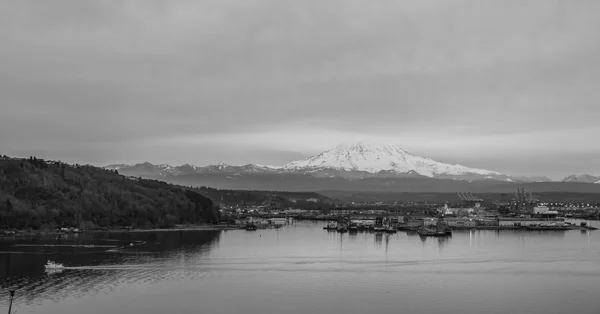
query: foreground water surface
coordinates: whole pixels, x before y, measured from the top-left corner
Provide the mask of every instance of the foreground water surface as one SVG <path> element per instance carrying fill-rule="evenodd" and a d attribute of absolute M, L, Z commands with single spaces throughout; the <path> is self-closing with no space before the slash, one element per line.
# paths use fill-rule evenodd
<path fill-rule="evenodd" d="M 282 313 L 531 313 L 600 313 L 600 231 L 455 231 L 451 238 L 422 238 L 411 233 L 381 234 L 368 233 L 344 234 L 322 230 L 324 223 L 296 222 L 281 229 L 249 231 L 191 231 L 99 233 L 44 239 L 0 239 L 0 314 L 8 308 L 8 288 L 17 290 L 13 308 L 18 313 L 62 314 L 67 313 L 242 313 L 249 314 Z M 48 259 L 63 263 L 69 267 L 61 272 L 47 273 L 43 266 Z"/>

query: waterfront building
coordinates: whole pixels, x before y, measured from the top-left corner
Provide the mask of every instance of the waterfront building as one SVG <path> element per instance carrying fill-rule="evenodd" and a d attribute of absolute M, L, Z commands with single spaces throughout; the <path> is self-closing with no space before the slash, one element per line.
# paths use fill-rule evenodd
<path fill-rule="evenodd" d="M 533 212 L 534 212 L 534 216 L 538 217 L 547 218 L 556 218 L 558 215 L 558 211 L 554 211 L 550 210 L 550 208 L 546 206 L 535 206 Z"/>
<path fill-rule="evenodd" d="M 444 222 L 450 227 L 473 227 L 477 225 L 477 223 L 475 220 L 468 218 L 444 218 Z"/>
<path fill-rule="evenodd" d="M 525 226 L 536 225 L 555 222 L 564 222 L 564 218 L 538 218 L 532 217 L 534 218 L 499 218 L 498 220 L 499 226 Z"/>

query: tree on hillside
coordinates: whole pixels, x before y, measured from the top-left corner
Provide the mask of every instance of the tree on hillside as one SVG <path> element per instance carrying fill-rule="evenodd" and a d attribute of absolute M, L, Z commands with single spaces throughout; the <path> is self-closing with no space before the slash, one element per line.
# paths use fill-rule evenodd
<path fill-rule="evenodd" d="M 182 187 L 155 180 L 138 179 L 134 180 L 120 176 L 118 172 L 90 166 L 75 167 L 58 162 L 47 163 L 32 156 L 28 159 L 0 160 L 0 195 L 12 195 L 11 199 L 0 199 L 0 226 L 8 225 L 14 228 L 27 228 L 82 227 L 86 228 L 120 226 L 146 227 L 171 226 L 176 223 L 218 222 L 219 216 L 215 209 L 212 201 L 207 197 Z"/>

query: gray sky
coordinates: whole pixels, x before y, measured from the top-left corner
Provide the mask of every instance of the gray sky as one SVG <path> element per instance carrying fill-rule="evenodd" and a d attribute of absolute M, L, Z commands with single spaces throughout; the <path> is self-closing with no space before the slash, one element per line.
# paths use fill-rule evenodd
<path fill-rule="evenodd" d="M 197 0 L 85 0 L 0 1 L 0 153 L 18 156 L 34 155 L 73 162 L 98 164 L 145 161 L 176 164 L 255 163 L 280 165 L 350 141 L 367 140 L 400 145 L 420 156 L 513 174 L 546 174 L 557 178 L 572 173 L 600 173 L 600 147 L 596 137 L 600 135 L 600 1 L 516 0 L 512 1 L 384 0 L 377 1 Z"/>

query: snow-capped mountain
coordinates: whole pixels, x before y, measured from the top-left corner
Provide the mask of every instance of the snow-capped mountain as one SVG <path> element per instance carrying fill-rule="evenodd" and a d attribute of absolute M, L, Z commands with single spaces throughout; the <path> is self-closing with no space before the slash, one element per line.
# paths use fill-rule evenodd
<path fill-rule="evenodd" d="M 511 176 L 511 179 L 515 180 L 513 181 L 524 182 L 550 182 L 554 181 L 550 178 L 546 176 Z"/>
<path fill-rule="evenodd" d="M 589 183 L 599 183 L 600 181 L 600 176 L 596 176 L 587 174 L 584 174 L 580 175 L 571 175 L 566 177 L 561 181 L 566 182 L 570 182 Z"/>
<path fill-rule="evenodd" d="M 232 175 L 253 174 L 300 174 L 323 178 L 341 178 L 350 179 L 373 178 L 425 178 L 467 180 L 501 180 L 507 182 L 513 181 L 510 177 L 495 171 L 481 169 L 443 163 L 415 155 L 397 145 L 355 143 L 347 145 L 341 145 L 312 157 L 297 161 L 291 162 L 282 167 L 251 164 L 236 166 L 220 163 L 202 167 L 186 164 L 181 166 L 155 165 L 147 162 L 134 165 L 127 165 L 119 164 L 106 166 L 105 168 L 119 170 L 132 175 L 177 176 L 196 174 L 209 174 L 224 173 Z"/>
<path fill-rule="evenodd" d="M 333 169 L 348 172 L 364 172 L 374 174 L 382 172 L 401 174 L 413 173 L 430 178 L 463 178 L 476 176 L 485 179 L 507 179 L 508 177 L 496 171 L 465 167 L 461 165 L 453 165 L 439 162 L 412 154 L 400 146 L 384 144 L 375 144 L 355 143 L 357 144 L 341 145 L 315 156 L 298 161 L 291 162 L 282 168 L 288 171 L 308 171 L 324 169 Z"/>
<path fill-rule="evenodd" d="M 226 189 L 255 189 L 287 191 L 341 190 L 354 191 L 435 192 L 453 193 L 460 191 L 477 191 L 488 192 L 492 191 L 507 193 L 518 187 L 534 187 L 552 191 L 599 192 L 600 177 L 586 175 L 568 177 L 562 182 L 552 182 L 546 177 L 509 176 L 495 171 L 450 164 L 415 155 L 396 145 L 355 143 L 348 145 L 341 145 L 312 157 L 292 162 L 280 167 L 254 164 L 238 165 L 238 166 L 221 163 L 204 166 L 197 166 L 189 164 L 174 166 L 163 164 L 156 165 L 146 162 L 132 165 L 120 164 L 106 166 L 107 169 L 114 169 L 123 175 L 155 179 L 183 185 L 204 186 Z M 583 187 L 568 182 L 580 182 L 599 183 Z"/>
<path fill-rule="evenodd" d="M 234 166 L 223 163 L 214 164 L 202 167 L 189 164 L 185 164 L 180 166 L 171 166 L 166 164 L 154 165 L 148 162 L 128 165 L 126 164 L 114 164 L 103 167 L 106 169 L 116 170 L 128 175 L 141 176 L 158 176 L 162 177 L 171 176 L 177 176 L 198 174 L 221 173 L 245 173 L 270 172 L 280 168 L 276 167 L 250 164 L 241 166 Z"/>

